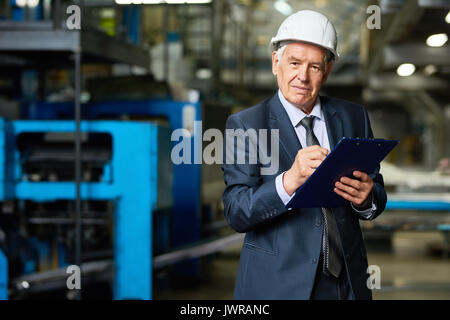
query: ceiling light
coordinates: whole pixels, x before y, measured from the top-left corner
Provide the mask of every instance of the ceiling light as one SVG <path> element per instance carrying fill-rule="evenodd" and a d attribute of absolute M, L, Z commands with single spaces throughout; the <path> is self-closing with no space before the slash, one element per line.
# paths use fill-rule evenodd
<path fill-rule="evenodd" d="M 431 47 L 441 47 L 448 41 L 448 37 L 447 34 L 443 33 L 439 33 L 441 34 L 435 34 L 428 37 L 426 41 L 426 44 Z"/>
<path fill-rule="evenodd" d="M 188 4 L 207 4 L 212 2 L 212 0 L 186 0 L 185 2 Z"/>
<path fill-rule="evenodd" d="M 405 64 L 401 64 L 397 69 L 397 73 L 398 75 L 403 77 L 410 76 L 414 73 L 416 69 L 414 64 L 406 63 Z"/>
<path fill-rule="evenodd" d="M 39 0 L 16 0 L 15 3 L 15 5 L 22 8 L 28 6 L 26 7 L 34 8 L 38 6 L 39 4 Z"/>
<path fill-rule="evenodd" d="M 27 3 L 28 7 L 33 8 L 37 7 L 39 3 L 39 0 L 28 0 Z"/>
<path fill-rule="evenodd" d="M 27 3 L 27 0 L 16 0 L 15 4 L 19 7 L 25 7 Z"/>
<path fill-rule="evenodd" d="M 100 17 L 104 19 L 113 18 L 114 18 L 115 14 L 115 10 L 112 8 L 105 8 L 99 11 L 99 13 Z"/>
<path fill-rule="evenodd" d="M 116 4 L 126 5 L 129 4 L 135 3 L 135 1 L 129 0 L 115 0 Z M 141 2 L 142 1 L 138 1 L 140 5 Z"/>
<path fill-rule="evenodd" d="M 446 16 L 445 19 L 446 22 L 450 24 L 450 11 L 449 11 Z"/>
<path fill-rule="evenodd" d="M 292 14 L 293 10 L 292 8 L 287 1 L 279 0 L 274 3 L 274 8 L 278 11 L 284 15 L 288 16 L 288 15 Z"/>
<path fill-rule="evenodd" d="M 116 5 L 117 4 L 125 5 L 134 4 L 164 4 L 162 3 L 171 4 L 208 4 L 212 2 L 212 0 L 115 0 Z"/>
<path fill-rule="evenodd" d="M 132 4 L 159 4 L 165 2 L 162 0 L 115 0 L 116 4 L 121 4 L 125 5 Z"/>
<path fill-rule="evenodd" d="M 203 69 L 198 69 L 196 73 L 196 77 L 199 79 L 203 80 L 207 80 L 211 78 L 212 76 L 212 70 L 207 68 L 201 68 Z"/>
<path fill-rule="evenodd" d="M 438 69 L 435 65 L 429 64 L 431 65 L 427 65 L 424 69 L 425 74 L 430 75 L 431 75 L 435 74 L 438 70 Z"/>

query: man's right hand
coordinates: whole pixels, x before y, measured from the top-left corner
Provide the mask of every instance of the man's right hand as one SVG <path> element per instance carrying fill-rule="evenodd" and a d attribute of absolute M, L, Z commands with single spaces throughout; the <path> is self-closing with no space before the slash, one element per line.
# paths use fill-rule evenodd
<path fill-rule="evenodd" d="M 321 147 L 317 145 L 304 148 L 299 150 L 293 163 L 290 169 L 284 173 L 283 180 L 283 184 L 284 188 L 289 196 L 290 196 L 302 185 L 321 163 L 326 157 L 329 153 L 329 150 Z"/>

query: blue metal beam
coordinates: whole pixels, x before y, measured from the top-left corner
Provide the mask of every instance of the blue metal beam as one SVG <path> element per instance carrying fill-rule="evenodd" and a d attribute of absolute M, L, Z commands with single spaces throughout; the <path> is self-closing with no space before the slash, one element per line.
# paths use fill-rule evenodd
<path fill-rule="evenodd" d="M 432 211 L 450 211 L 450 203 L 443 201 L 388 201 L 386 207 L 387 210 L 411 210 Z"/>
<path fill-rule="evenodd" d="M 7 300 L 8 298 L 8 262 L 6 257 L 1 249 L 0 250 L 0 300 Z"/>

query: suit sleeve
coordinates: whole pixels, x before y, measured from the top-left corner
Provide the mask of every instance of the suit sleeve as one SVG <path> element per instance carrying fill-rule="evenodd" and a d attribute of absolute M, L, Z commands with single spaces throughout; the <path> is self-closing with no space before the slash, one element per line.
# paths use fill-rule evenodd
<path fill-rule="evenodd" d="M 258 225 L 271 219 L 287 211 L 276 190 L 275 178 L 264 181 L 260 171 L 260 164 L 249 164 L 249 160 L 242 164 L 238 164 L 234 155 L 233 161 L 227 160 L 226 152 L 231 149 L 224 145 L 224 163 L 221 168 L 224 172 L 224 179 L 226 186 L 223 196 L 224 212 L 228 224 L 237 232 L 248 232 Z M 232 115 L 227 119 L 226 128 L 235 130 L 238 129 L 247 130 L 241 120 L 236 115 Z M 248 159 L 248 145 L 245 146 L 246 159 Z"/>
<path fill-rule="evenodd" d="M 376 206 L 376 210 L 368 217 L 360 217 L 360 219 L 365 220 L 373 220 L 384 211 L 386 204 L 387 200 L 387 196 L 384 187 L 384 183 L 383 176 L 379 173 L 380 167 L 379 164 L 374 172 L 368 175 L 372 178 L 374 183 L 373 190 L 373 202 Z M 371 126 L 369 117 L 366 110 L 362 107 L 363 112 L 364 116 L 365 130 L 365 138 L 374 138 Z"/>

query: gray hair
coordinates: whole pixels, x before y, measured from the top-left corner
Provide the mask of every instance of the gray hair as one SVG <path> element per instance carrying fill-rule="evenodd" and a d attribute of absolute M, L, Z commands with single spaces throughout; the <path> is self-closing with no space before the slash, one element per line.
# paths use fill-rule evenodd
<path fill-rule="evenodd" d="M 278 65 L 279 67 L 282 58 L 284 54 L 287 44 L 291 43 L 295 43 L 292 41 L 288 41 L 281 43 L 278 47 L 277 51 Z M 328 50 L 324 49 L 325 55 L 324 59 L 325 73 L 326 73 L 328 65 L 328 61 L 329 63 L 332 59 L 333 61 L 333 54 Z"/>

